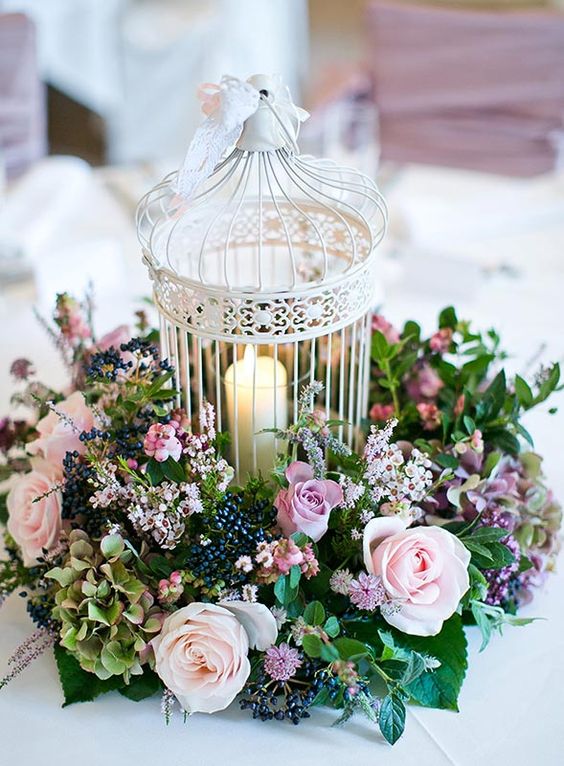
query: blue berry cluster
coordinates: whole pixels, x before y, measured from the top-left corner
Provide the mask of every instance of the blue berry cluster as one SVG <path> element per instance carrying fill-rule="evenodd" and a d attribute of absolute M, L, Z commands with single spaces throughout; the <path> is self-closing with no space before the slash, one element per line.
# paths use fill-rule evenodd
<path fill-rule="evenodd" d="M 63 460 L 64 482 L 64 488 L 62 494 L 62 518 L 70 520 L 72 525 L 82 529 L 90 535 L 95 537 L 100 535 L 104 528 L 107 520 L 106 512 L 102 509 L 95 509 L 89 501 L 92 494 L 92 487 L 89 482 L 96 474 L 95 470 L 79 455 L 78 451 L 67 452 Z"/>
<path fill-rule="evenodd" d="M 46 594 L 37 594 L 28 599 L 26 606 L 27 612 L 32 620 L 38 627 L 51 628 L 56 624 L 52 616 L 52 611 L 54 604 L 53 598 Z"/>
<path fill-rule="evenodd" d="M 203 580 L 204 586 L 208 589 L 222 579 L 227 587 L 237 587 L 248 581 L 248 574 L 235 568 L 234 564 L 242 556 L 254 556 L 259 543 L 272 540 L 272 535 L 264 529 L 273 526 L 275 511 L 270 501 L 256 499 L 249 504 L 245 503 L 243 494 L 234 494 L 229 492 L 216 510 L 213 516 L 206 518 L 200 531 L 203 538 L 210 541 L 208 544 L 194 543 L 189 547 L 188 558 L 191 570 L 197 579 Z"/>
<path fill-rule="evenodd" d="M 85 372 L 89 379 L 94 380 L 103 380 L 109 382 L 113 382 L 117 380 L 120 372 L 125 373 L 133 366 L 133 361 L 124 362 L 119 350 L 112 346 L 107 350 L 98 352 L 91 355 L 85 365 Z"/>

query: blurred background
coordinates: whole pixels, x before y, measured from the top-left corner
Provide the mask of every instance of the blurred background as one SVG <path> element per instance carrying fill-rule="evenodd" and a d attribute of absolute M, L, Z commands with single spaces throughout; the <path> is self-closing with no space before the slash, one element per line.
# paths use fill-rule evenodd
<path fill-rule="evenodd" d="M 562 353 L 559 325 L 564 318 L 561 297 L 564 269 L 564 6 L 562 0 L 251 0 L 0 0 L 0 322 L 3 359 L 27 354 L 52 369 L 52 354 L 32 316 L 32 304 L 47 312 L 57 291 L 81 292 L 89 281 L 94 282 L 101 332 L 130 317 L 140 297 L 150 292 L 132 222 L 137 199 L 166 172 L 178 166 L 201 115 L 195 92 L 201 81 L 217 82 L 225 72 L 244 78 L 256 72 L 281 73 L 296 101 L 312 112 L 299 140 L 302 150 L 350 164 L 377 178 L 390 207 L 390 232 L 381 249 L 380 292 L 386 314 L 399 323 L 412 313 L 431 326 L 441 305 L 456 302 L 460 314 L 500 325 L 508 345 L 529 359 L 547 349 L 555 359 Z M 0 369 L 1 405 L 8 394 L 7 370 Z"/>

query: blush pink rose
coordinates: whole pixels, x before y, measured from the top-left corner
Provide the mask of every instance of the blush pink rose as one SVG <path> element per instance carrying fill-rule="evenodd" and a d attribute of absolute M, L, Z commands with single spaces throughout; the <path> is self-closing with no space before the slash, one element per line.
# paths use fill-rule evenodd
<path fill-rule="evenodd" d="M 84 443 L 80 441 L 79 436 L 82 431 L 90 431 L 95 423 L 94 415 L 86 404 L 82 393 L 76 391 L 63 401 L 56 404 L 54 409 L 66 416 L 65 420 L 56 413 L 51 411 L 37 423 L 36 428 L 40 436 L 26 447 L 31 455 L 41 455 L 62 477 L 62 463 L 67 451 L 71 452 L 76 450 L 82 455 L 86 448 Z"/>
<path fill-rule="evenodd" d="M 118 350 L 120 349 L 121 344 L 127 343 L 131 338 L 131 333 L 128 325 L 120 325 L 100 338 L 96 345 L 97 349 L 101 351 L 105 351 L 112 347 Z"/>
<path fill-rule="evenodd" d="M 165 619 L 160 634 L 152 640 L 156 672 L 169 690 L 174 693 L 184 710 L 189 713 L 202 712 L 212 713 L 226 708 L 243 688 L 250 673 L 249 648 L 256 648 L 263 651 L 275 643 L 277 636 L 276 620 L 271 613 L 263 604 L 233 601 L 216 604 L 195 602 L 178 610 Z"/>
<path fill-rule="evenodd" d="M 297 531 L 302 532 L 316 542 L 325 534 L 328 528 L 329 518 L 331 510 L 342 502 L 343 498 L 342 490 L 339 484 L 332 480 L 320 480 L 314 478 L 313 470 L 309 464 L 301 461 L 295 461 L 287 467 L 285 474 L 290 486 L 286 489 L 281 489 L 273 503 L 277 510 L 277 522 L 285 535 L 289 537 L 293 533 Z"/>
<path fill-rule="evenodd" d="M 54 491 L 36 502 L 34 500 L 49 492 L 58 481 L 58 476 L 51 465 L 42 461 L 34 461 L 32 465 L 33 470 L 17 478 L 7 497 L 8 520 L 7 525 L 8 531 L 20 548 L 24 565 L 29 568 L 37 564 L 37 558 L 44 555 L 43 549 L 49 551 L 57 546 L 62 529 L 61 509 L 62 503 L 61 491 Z"/>
<path fill-rule="evenodd" d="M 364 530 L 364 562 L 368 572 L 379 576 L 387 594 L 398 609 L 383 610 L 382 614 L 387 622 L 405 633 L 422 636 L 432 636 L 440 632 L 444 622 L 455 612 L 462 597 L 469 587 L 468 567 L 470 560 L 470 553 L 454 535 L 439 527 L 419 527 L 406 529 L 404 523 L 398 517 L 386 518 L 381 517 L 370 520 Z"/>

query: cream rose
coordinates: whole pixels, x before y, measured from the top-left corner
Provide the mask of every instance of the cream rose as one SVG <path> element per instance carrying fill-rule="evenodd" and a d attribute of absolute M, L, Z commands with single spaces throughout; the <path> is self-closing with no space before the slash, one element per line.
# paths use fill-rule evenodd
<path fill-rule="evenodd" d="M 445 620 L 455 612 L 462 597 L 469 587 L 468 567 L 470 560 L 470 553 L 454 535 L 439 527 L 419 527 L 406 529 L 404 522 L 397 518 L 373 518 L 367 525 L 364 532 L 364 562 L 369 573 L 380 576 L 387 594 L 394 603 L 395 608 L 383 611 L 383 616 L 389 623 L 405 633 L 422 636 L 430 636 L 439 633 Z"/>
<path fill-rule="evenodd" d="M 37 423 L 36 428 L 40 436 L 28 445 L 28 452 L 33 455 L 40 455 L 47 461 L 62 475 L 63 467 L 62 465 L 66 452 L 77 451 L 82 454 L 85 450 L 85 444 L 79 440 L 79 436 L 82 431 L 90 431 L 94 425 L 94 415 L 85 403 L 83 395 L 77 391 L 72 394 L 65 400 L 55 405 L 57 411 L 67 417 L 62 419 L 56 412 L 51 411 Z"/>
<path fill-rule="evenodd" d="M 59 479 L 51 465 L 42 461 L 33 461 L 33 470 L 17 478 L 8 495 L 7 500 L 8 519 L 7 526 L 8 531 L 20 548 L 25 566 L 30 567 L 37 564 L 37 558 L 43 556 L 43 550 L 52 550 L 58 543 L 62 528 L 61 512 L 62 496 L 60 490 L 50 492 Z M 36 502 L 33 501 L 48 492 L 50 493 Z"/>
<path fill-rule="evenodd" d="M 193 603 L 174 612 L 164 621 L 161 632 L 152 641 L 155 657 L 156 671 L 168 689 L 174 693 L 185 711 L 190 713 L 197 712 L 211 713 L 225 709 L 242 689 L 250 673 L 249 647 L 264 650 L 276 642 L 277 634 L 276 622 L 271 612 L 262 604 L 232 601 L 219 604 Z"/>

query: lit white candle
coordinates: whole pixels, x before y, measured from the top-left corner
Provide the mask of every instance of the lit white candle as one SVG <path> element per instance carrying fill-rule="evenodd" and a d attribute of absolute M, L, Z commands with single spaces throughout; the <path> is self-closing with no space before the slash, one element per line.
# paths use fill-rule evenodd
<path fill-rule="evenodd" d="M 288 415 L 287 400 L 287 374 L 284 365 L 270 356 L 258 356 L 254 346 L 248 345 L 245 350 L 243 357 L 228 368 L 225 374 L 226 401 L 229 432 L 231 436 L 231 461 L 235 463 L 237 451 L 239 462 L 239 478 L 243 481 L 248 473 L 254 474 L 260 470 L 266 478 L 272 469 L 276 453 L 276 441 L 272 433 L 259 433 L 262 429 L 275 428 L 286 428 Z"/>

